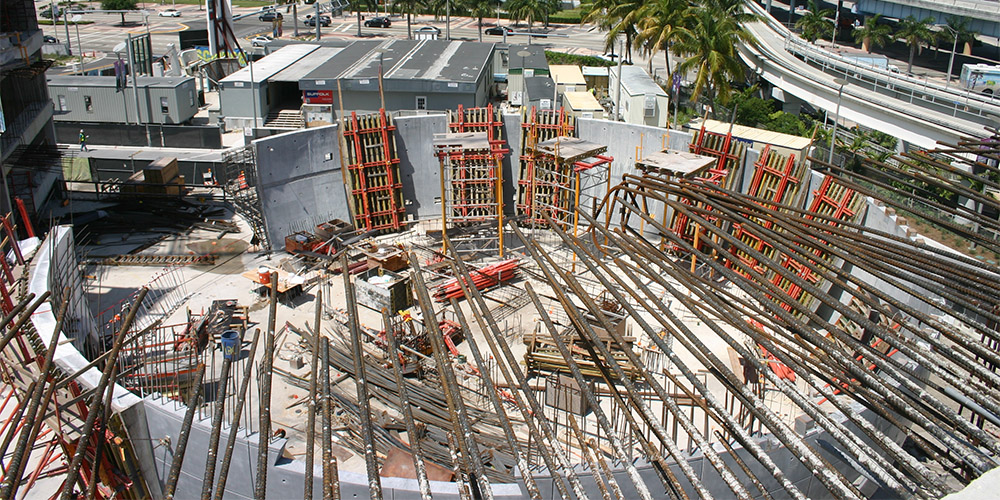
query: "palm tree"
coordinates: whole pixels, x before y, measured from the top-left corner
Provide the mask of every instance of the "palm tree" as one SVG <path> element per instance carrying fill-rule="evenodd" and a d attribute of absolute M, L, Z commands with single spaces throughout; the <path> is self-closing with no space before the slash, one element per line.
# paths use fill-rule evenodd
<path fill-rule="evenodd" d="M 468 10 L 470 14 L 477 18 L 478 34 L 479 43 L 483 41 L 483 18 L 488 16 L 494 12 L 493 8 L 493 0 L 462 0 L 461 6 Z"/>
<path fill-rule="evenodd" d="M 411 19 L 411 15 L 419 13 L 423 5 L 423 0 L 395 0 L 392 4 L 392 9 L 394 13 L 406 13 L 408 39 L 412 39 Z"/>
<path fill-rule="evenodd" d="M 918 21 L 914 16 L 908 16 L 906 19 L 902 20 L 895 35 L 896 39 L 904 42 L 910 47 L 910 51 L 907 69 L 907 73 L 912 73 L 912 64 L 917 50 L 925 44 L 932 43 L 936 38 L 936 34 L 931 28 L 934 20 L 931 16 Z"/>
<path fill-rule="evenodd" d="M 737 53 L 737 46 L 742 43 L 754 43 L 754 38 L 740 23 L 738 17 L 727 13 L 711 2 L 692 10 L 690 29 L 673 45 L 676 53 L 687 56 L 686 60 L 678 66 L 678 70 L 684 72 L 696 70 L 692 100 L 697 100 L 702 93 L 706 94 L 713 113 L 717 112 L 716 99 L 724 103 L 728 101 L 732 81 L 744 79 L 744 67 Z"/>
<path fill-rule="evenodd" d="M 831 9 L 820 9 L 817 0 L 810 0 L 808 12 L 804 15 L 796 22 L 795 27 L 801 31 L 803 38 L 813 43 L 824 34 L 832 31 L 833 23 L 831 19 L 833 12 Z"/>
<path fill-rule="evenodd" d="M 614 46 L 619 35 L 625 35 L 626 54 L 621 54 L 625 61 L 631 63 L 631 55 L 632 41 L 637 33 L 637 24 L 641 18 L 641 13 L 646 4 L 645 0 L 596 0 L 591 6 L 591 10 L 583 17 L 582 22 L 596 22 L 602 30 L 608 31 L 605 37 L 605 50 L 614 51 Z"/>
<path fill-rule="evenodd" d="M 862 49 L 871 54 L 872 48 L 878 48 L 886 46 L 892 39 L 892 30 L 890 26 L 877 23 L 881 15 L 877 14 L 866 19 L 864 25 L 853 30 L 853 37 L 856 43 L 861 43 Z"/>
<path fill-rule="evenodd" d="M 653 0 L 652 2 L 644 6 L 641 13 L 634 42 L 635 46 L 642 49 L 647 55 L 651 56 L 660 49 L 664 52 L 666 66 L 668 73 L 667 77 L 669 81 L 670 61 L 670 45 L 686 33 L 685 19 L 689 16 L 689 6 L 686 0 Z"/>
<path fill-rule="evenodd" d="M 528 28 L 530 33 L 533 21 L 543 18 L 550 12 L 554 12 L 557 6 L 552 0 L 509 0 L 506 4 L 506 9 L 510 15 L 516 19 L 526 19 L 528 22 Z"/>

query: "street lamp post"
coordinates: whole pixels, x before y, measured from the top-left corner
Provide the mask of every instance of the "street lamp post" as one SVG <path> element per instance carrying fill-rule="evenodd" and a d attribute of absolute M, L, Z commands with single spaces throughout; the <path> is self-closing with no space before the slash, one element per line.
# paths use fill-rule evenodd
<path fill-rule="evenodd" d="M 848 83 L 847 79 L 837 78 L 832 81 L 839 86 L 834 122 L 833 127 L 833 131 L 828 159 L 828 163 L 832 164 L 832 161 L 835 147 L 835 143 L 839 121 L 839 115 L 841 104 L 841 100 L 843 89 Z"/>
<path fill-rule="evenodd" d="M 949 88 L 952 77 L 953 65 L 955 57 L 957 47 L 957 43 L 959 35 L 958 31 L 949 26 L 943 26 L 950 31 L 954 36 L 953 45 L 949 61 L 947 73 L 946 85 L 946 89 Z"/>

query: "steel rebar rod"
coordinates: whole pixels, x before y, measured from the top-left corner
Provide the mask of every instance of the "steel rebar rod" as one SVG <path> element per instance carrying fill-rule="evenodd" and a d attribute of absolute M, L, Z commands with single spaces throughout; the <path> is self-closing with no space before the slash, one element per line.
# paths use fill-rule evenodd
<path fill-rule="evenodd" d="M 576 419 L 571 412 L 567 412 L 568 421 L 574 437 L 576 438 L 581 455 L 589 468 L 593 479 L 599 490 L 604 500 L 612 500 L 609 488 L 602 476 L 600 467 L 593 455 L 593 450 L 587 445 L 585 436 L 584 436 Z M 621 495 L 615 498 L 621 499 Z"/>
<path fill-rule="evenodd" d="M 218 447 L 221 436 L 229 378 L 232 361 L 230 357 L 224 356 L 220 375 L 216 384 L 215 395 L 216 403 L 214 409 L 212 421 L 212 427 L 208 444 L 208 449 L 206 459 L 206 466 L 203 476 L 202 491 L 201 496 L 202 500 L 211 500 L 218 458 Z M 235 434 L 235 429 L 231 429 L 231 434 Z"/>
<path fill-rule="evenodd" d="M 261 328 L 255 328 L 254 335 L 248 355 L 246 364 L 233 411 L 233 416 L 223 458 L 219 470 L 219 478 L 213 500 L 222 500 L 224 495 L 231 463 L 236 444 L 237 435 L 251 380 L 252 368 L 254 364 L 254 359 L 261 333 Z"/>
<path fill-rule="evenodd" d="M 74 495 L 74 488 L 79 478 L 79 474 L 93 430 L 99 408 L 103 403 L 102 395 L 109 385 L 112 392 L 116 388 L 111 376 L 113 371 L 117 365 L 115 361 L 122 347 L 125 336 L 135 318 L 140 306 L 148 292 L 149 288 L 143 287 L 132 304 L 116 336 L 110 355 L 94 392 L 94 399 L 89 407 L 86 420 L 81 430 L 82 435 L 78 438 L 76 450 L 68 467 L 62 493 L 61 500 L 72 500 Z"/>
<path fill-rule="evenodd" d="M 330 395 L 331 387 L 329 377 L 329 341 L 324 339 L 322 346 L 322 356 L 323 360 L 320 375 L 322 382 L 322 394 L 321 398 L 322 414 L 321 422 L 322 426 L 322 468 L 323 474 L 322 478 L 323 490 L 322 498 L 326 499 L 333 497 L 335 479 L 331 466 L 334 460 L 332 450 L 332 421 L 333 405 Z"/>
<path fill-rule="evenodd" d="M 271 417 L 270 413 L 272 384 L 273 358 L 275 347 L 275 329 L 277 310 L 277 292 L 278 272 L 271 271 L 269 278 L 270 287 L 268 324 L 265 335 L 265 349 L 259 370 L 261 398 L 259 416 L 258 454 L 256 464 L 255 490 L 255 498 L 261 499 L 266 497 L 267 489 L 267 472 L 269 464 L 269 455 L 271 427 Z"/>
<path fill-rule="evenodd" d="M 483 468 L 481 455 L 473 434 L 464 403 L 461 398 L 460 389 L 454 376 L 454 369 L 443 342 L 443 337 L 422 273 L 418 258 L 415 253 L 410 253 L 409 258 L 412 270 L 411 274 L 427 332 L 447 403 L 456 428 L 455 438 L 462 458 L 470 467 L 470 487 L 473 497 L 492 499 L 492 490 Z"/>
<path fill-rule="evenodd" d="M 456 299 L 452 297 L 451 302 L 452 309 L 456 316 L 462 329 L 466 334 L 466 343 L 478 368 L 480 376 L 486 386 L 487 395 L 493 406 L 508 444 L 514 455 L 518 469 L 525 472 L 522 476 L 529 497 L 533 499 L 542 499 L 538 487 L 530 473 L 525 473 L 530 470 L 527 463 L 526 456 L 521 449 L 504 407 L 497 394 L 497 390 L 489 373 L 489 369 L 485 364 L 473 337 L 471 329 Z M 452 264 L 456 277 L 459 270 Z"/>
<path fill-rule="evenodd" d="M 24 400 L 17 401 L 17 407 L 8 423 L 7 431 L 4 436 L 2 443 L 0 443 L 0 469 L 7 470 L 3 463 L 3 458 L 6 457 L 6 452 L 16 434 L 18 434 L 18 429 L 23 429 L 23 416 L 27 407 Z M 33 380 L 28 383 L 26 390 L 26 394 L 30 394 L 34 392 L 34 387 L 37 382 Z M 16 388 L 12 384 L 9 389 L 15 392 L 16 397 Z"/>
<path fill-rule="evenodd" d="M 102 414 L 98 424 L 100 427 L 99 432 L 95 433 L 94 457 L 91 463 L 91 479 L 87 487 L 87 493 L 85 498 L 88 500 L 94 500 L 97 490 L 97 485 L 100 481 L 100 470 L 103 458 L 105 444 L 105 437 L 109 431 L 111 414 L 111 406 L 114 393 L 113 389 L 106 391 L 103 406 L 100 410 Z M 114 380 L 119 370 L 119 366 L 116 362 L 111 376 Z"/>
<path fill-rule="evenodd" d="M 365 449 L 366 469 L 368 477 L 369 494 L 372 500 L 382 500 L 382 489 L 375 446 L 374 432 L 372 427 L 370 402 L 368 393 L 362 342 L 354 285 L 350 280 L 349 265 L 346 253 L 341 258 L 341 263 L 344 285 L 353 359 L 355 367 L 355 382 L 362 427 L 362 443 Z"/>
<path fill-rule="evenodd" d="M 744 289 L 761 303 L 767 305 L 772 312 L 782 317 L 784 321 L 795 323 L 794 317 L 781 307 L 773 306 L 773 302 L 765 297 L 764 293 L 771 294 L 786 303 L 799 304 L 794 299 L 788 298 L 786 292 L 767 280 L 759 281 L 742 280 L 738 274 L 708 259 L 707 264 L 728 279 L 746 283 L 750 287 Z M 887 394 L 887 401 L 893 404 L 900 404 L 899 408 L 906 413 L 908 418 L 920 418 L 920 421 L 930 425 L 927 429 L 933 432 L 938 428 L 936 424 L 931 424 L 935 418 L 923 412 L 924 417 L 909 417 L 920 411 L 920 407 L 912 407 L 905 404 L 906 395 L 887 387 L 856 361 L 840 353 L 835 346 L 831 353 L 839 360 L 857 377 L 865 379 L 873 386 Z M 895 365 L 885 363 L 885 358 L 880 358 L 878 354 L 870 354 L 870 358 L 889 374 L 894 374 L 894 378 L 909 388 L 914 394 L 923 395 L 920 400 L 941 411 L 940 404 L 918 388 L 908 377 L 900 373 Z M 798 308 L 800 312 L 822 325 L 839 340 L 857 349 L 873 351 L 870 347 L 859 343 L 853 338 L 840 332 L 836 327 L 825 322 L 810 310 Z M 965 446 L 944 432 L 937 432 L 936 437 L 959 449 L 964 448 L 976 455 L 964 454 L 965 459 L 980 470 L 986 465 L 983 461 L 986 457 L 979 452 Z M 693 246 L 667 231 L 662 234 L 676 244 L 689 251 L 694 251 Z M 826 345 L 829 340 L 810 334 L 811 329 L 805 328 L 802 334 L 818 345 Z M 653 220 L 638 212 L 639 208 L 632 205 L 628 208 L 662 231 L 666 230 Z M 816 293 L 815 288 L 786 274 L 792 281 L 811 293 Z M 688 211 L 685 215 L 702 224 L 706 224 L 703 219 Z M 658 266 L 667 271 L 667 264 L 661 261 Z M 707 238 L 704 242 L 709 245 L 717 245 Z M 756 287 L 764 288 L 766 292 L 756 292 Z M 947 415 L 954 412 L 944 408 L 943 413 Z M 869 324 L 866 317 L 861 323 Z M 629 202 L 623 202 L 628 207 Z M 852 315 L 853 320 L 858 315 Z M 964 422 L 958 423 L 961 427 Z"/>
<path fill-rule="evenodd" d="M 869 346 L 861 343 L 823 320 L 810 310 L 798 309 L 818 323 L 827 325 L 832 334 L 847 343 L 869 354 L 871 360 L 889 373 L 895 373 L 898 380 L 924 404 L 929 406 L 949 420 L 955 427 L 963 429 L 980 443 L 996 452 L 1000 446 L 997 441 L 980 429 L 958 416 L 956 412 L 928 394 L 907 376 L 900 361 L 885 357 Z M 787 270 L 780 266 L 774 270 L 796 285 L 858 324 L 876 331 L 884 330 L 871 322 L 867 318 L 844 306 L 838 301 L 831 298 L 793 272 Z M 907 357 L 923 364 L 934 373 L 949 381 L 955 381 L 954 377 L 944 371 L 923 353 L 903 343 L 894 346 Z M 766 262 L 767 258 L 746 244 L 727 235 L 719 233 L 722 238 L 754 258 Z M 757 278 L 757 282 L 775 296 L 781 298 L 784 303 L 799 302 L 788 296 L 786 292 L 767 280 Z M 675 205 L 675 208 L 700 224 L 709 225 L 704 219 L 683 207 Z M 721 252 L 719 245 L 710 239 L 706 239 L 705 244 L 709 245 Z M 710 261 L 711 267 L 724 267 Z M 746 271 L 755 275 L 753 268 Z"/>
<path fill-rule="evenodd" d="M 913 484 L 900 475 L 894 474 L 895 468 L 875 453 L 868 453 L 866 444 L 855 440 L 853 435 L 839 424 L 827 418 L 815 408 L 796 390 L 782 390 L 808 414 L 835 437 L 838 441 L 852 452 L 861 463 L 869 467 L 874 467 L 882 480 L 902 493 L 900 482 L 907 484 L 910 489 L 916 488 Z M 578 245 L 558 228 L 553 228 L 568 246 L 580 255 L 588 268 L 620 301 L 624 301 L 624 297 L 620 297 L 610 282 L 599 273 L 597 267 L 591 263 L 592 256 L 583 247 Z M 700 318 L 733 348 L 760 369 L 764 368 L 764 375 L 774 379 L 774 375 L 757 361 L 755 357 L 744 351 L 742 345 L 734 340 L 725 332 L 720 329 L 708 318 L 703 316 Z M 624 305 L 636 320 L 643 323 L 629 303 Z M 596 263 L 614 278 L 614 274 L 599 262 Z M 780 389 L 784 381 L 780 379 L 772 380 Z M 641 323 L 644 330 L 651 334 L 651 329 Z M 646 294 L 650 301 L 655 301 L 655 296 Z M 630 288 L 624 283 L 620 283 L 625 290 Z M 651 314 L 657 315 L 650 309 Z M 641 287 L 642 283 L 636 283 Z"/>
<path fill-rule="evenodd" d="M 526 378 L 506 341 L 503 337 L 492 314 L 479 290 L 475 287 L 469 285 L 473 282 L 466 265 L 453 249 L 454 262 L 460 273 L 458 281 L 465 297 L 471 298 L 471 310 L 482 331 L 499 369 L 507 382 L 521 390 L 511 392 L 529 430 L 529 436 L 539 444 L 538 451 L 560 495 L 564 498 L 569 498 L 570 494 L 559 472 L 565 475 L 574 493 L 579 498 L 587 498 L 577 475 L 563 449 L 559 444 L 551 427 Z M 448 247 L 454 249 L 449 242 Z"/>
<path fill-rule="evenodd" d="M 560 352 L 563 356 L 572 375 L 580 385 L 581 395 L 586 398 L 600 426 L 605 429 L 606 435 L 617 457 L 623 465 L 627 474 L 635 487 L 640 497 L 647 500 L 652 498 L 651 493 L 640 475 L 631 460 L 627 459 L 628 455 L 625 445 L 614 431 L 610 422 L 596 397 L 589 387 L 576 361 L 562 339 L 559 333 L 530 283 L 525 283 L 525 289 L 535 308 Z M 665 484 L 665 491 L 671 491 L 671 487 Z"/>
<path fill-rule="evenodd" d="M 46 291 L 25 309 L 23 314 L 18 318 L 0 340 L 0 351 L 1 353 L 16 336 L 21 334 L 21 329 L 24 325 L 32 316 L 37 308 L 47 300 L 51 294 L 51 291 Z M 7 315 L 0 324 L 0 331 L 4 331 L 3 328 L 9 326 L 17 311 L 26 308 L 23 304 L 27 299 L 18 304 L 20 308 L 16 308 Z"/>
<path fill-rule="evenodd" d="M 383 308 L 381 312 L 386 333 L 387 345 L 387 354 L 390 360 L 395 381 L 397 385 L 400 402 L 400 410 L 403 415 L 412 457 L 414 463 L 415 473 L 422 500 L 428 500 L 432 498 L 431 487 L 427 476 L 426 469 L 420 443 L 420 437 L 414 419 L 405 379 L 403 375 L 403 368 L 400 361 L 400 354 L 397 345 L 398 341 L 387 309 Z"/>
<path fill-rule="evenodd" d="M 317 386 L 321 330 L 320 328 L 323 309 L 322 294 L 321 288 L 316 291 L 315 309 L 315 325 L 311 345 L 311 354 L 308 411 L 307 423 L 304 492 L 303 496 L 304 500 L 313 500 L 315 441 Z"/>
<path fill-rule="evenodd" d="M 53 362 L 56 350 L 59 344 L 58 340 L 67 311 L 69 301 L 65 300 L 58 311 L 54 328 L 37 380 L 28 400 L 28 407 L 23 416 L 25 423 L 16 443 L 11 460 L 8 464 L 3 483 L 0 487 L 0 498 L 13 498 L 19 487 L 24 468 L 29 460 L 33 446 L 28 446 L 28 442 L 34 444 L 43 421 L 38 415 L 45 391 L 46 383 L 53 368 Z M 53 388 L 54 380 L 47 385 Z"/>
<path fill-rule="evenodd" d="M 167 478 L 164 492 L 166 500 L 171 500 L 174 495 L 185 455 L 194 416 L 199 407 L 199 400 L 202 396 L 204 375 L 206 370 L 206 363 L 199 363 L 194 379 L 194 384 L 189 391 L 188 405 L 180 430 L 176 447 L 173 451 L 173 457 Z"/>

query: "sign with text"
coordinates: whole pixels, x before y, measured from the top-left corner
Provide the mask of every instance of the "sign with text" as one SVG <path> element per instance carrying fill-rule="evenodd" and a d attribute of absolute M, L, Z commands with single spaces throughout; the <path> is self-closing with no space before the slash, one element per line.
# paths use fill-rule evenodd
<path fill-rule="evenodd" d="M 305 90 L 303 93 L 303 101 L 308 104 L 333 104 L 333 95 L 332 90 Z"/>

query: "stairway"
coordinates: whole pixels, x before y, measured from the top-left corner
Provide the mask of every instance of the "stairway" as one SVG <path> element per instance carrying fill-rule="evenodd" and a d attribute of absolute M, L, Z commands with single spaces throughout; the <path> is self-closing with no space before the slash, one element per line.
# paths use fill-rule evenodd
<path fill-rule="evenodd" d="M 291 129 L 295 129 L 304 128 L 305 122 L 301 112 L 298 110 L 277 110 L 279 111 L 269 113 L 265 120 L 264 128 Z"/>

